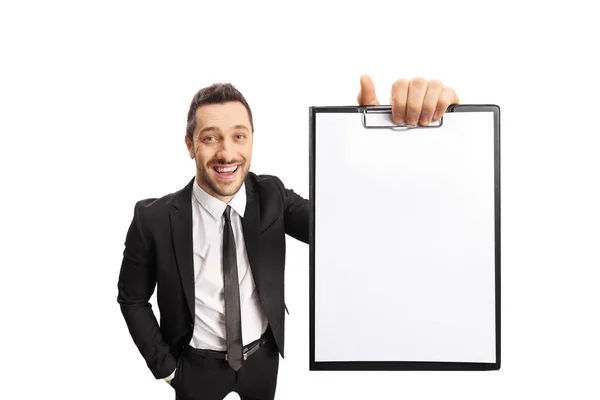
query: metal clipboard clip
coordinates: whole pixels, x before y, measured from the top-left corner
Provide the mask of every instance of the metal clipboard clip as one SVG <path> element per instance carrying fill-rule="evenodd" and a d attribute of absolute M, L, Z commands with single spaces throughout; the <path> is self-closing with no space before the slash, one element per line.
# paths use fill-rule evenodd
<path fill-rule="evenodd" d="M 392 106 L 371 106 L 362 108 L 362 124 L 367 129 L 389 129 L 398 130 L 419 129 L 438 128 L 442 126 L 443 122 L 443 117 L 437 120 L 432 121 L 429 126 L 423 126 L 419 125 L 413 126 L 406 125 L 405 123 L 399 125 L 392 121 Z"/>

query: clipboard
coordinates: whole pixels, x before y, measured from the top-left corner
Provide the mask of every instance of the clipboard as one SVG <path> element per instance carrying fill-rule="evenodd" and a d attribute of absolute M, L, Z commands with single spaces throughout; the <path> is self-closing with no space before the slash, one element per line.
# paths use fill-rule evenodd
<path fill-rule="evenodd" d="M 310 107 L 310 203 L 310 370 L 500 370 L 500 108 L 495 105 L 452 105 L 443 116 L 428 127 L 397 126 L 391 119 L 391 106 Z"/>

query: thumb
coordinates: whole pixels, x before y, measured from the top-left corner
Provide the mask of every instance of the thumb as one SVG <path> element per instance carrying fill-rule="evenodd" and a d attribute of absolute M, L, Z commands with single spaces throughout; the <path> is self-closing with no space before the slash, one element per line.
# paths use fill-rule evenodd
<path fill-rule="evenodd" d="M 380 105 L 376 97 L 374 85 L 372 79 L 367 75 L 362 75 L 360 78 L 360 87 L 361 85 L 360 91 L 357 97 L 357 101 L 359 105 L 363 106 L 374 105 Z"/>

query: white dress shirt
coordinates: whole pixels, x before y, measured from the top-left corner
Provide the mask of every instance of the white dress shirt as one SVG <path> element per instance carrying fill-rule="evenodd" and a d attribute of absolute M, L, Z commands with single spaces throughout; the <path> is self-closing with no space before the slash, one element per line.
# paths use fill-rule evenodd
<path fill-rule="evenodd" d="M 190 342 L 190 346 L 197 349 L 226 350 L 226 339 L 224 293 L 224 286 L 222 268 L 222 249 L 224 220 L 223 215 L 227 204 L 208 194 L 194 180 L 192 203 L 193 254 L 195 285 L 195 316 L 193 337 Z M 247 255 L 242 228 L 242 220 L 246 206 L 246 198 L 245 183 L 228 204 L 231 206 L 231 222 L 236 248 L 239 283 L 243 346 L 260 338 L 267 328 L 267 320 L 262 309 Z M 170 380 L 175 376 L 175 371 L 165 379 Z"/>

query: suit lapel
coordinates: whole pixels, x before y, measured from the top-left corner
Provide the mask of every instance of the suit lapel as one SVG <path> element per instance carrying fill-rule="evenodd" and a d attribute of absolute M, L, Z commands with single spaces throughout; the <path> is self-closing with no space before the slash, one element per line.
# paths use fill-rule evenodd
<path fill-rule="evenodd" d="M 260 250 L 259 246 L 260 228 L 260 211 L 258 194 L 254 185 L 249 175 L 245 181 L 247 198 L 246 207 L 242 221 L 242 226 L 245 244 L 252 273 L 258 291 L 260 294 Z"/>
<path fill-rule="evenodd" d="M 195 178 L 193 178 L 185 188 L 181 190 L 174 200 L 172 208 L 170 211 L 170 223 L 176 260 L 186 300 L 193 320 L 195 315 L 194 284 L 193 246 L 192 242 L 193 238 L 192 224 L 191 196 L 193 183 Z"/>

